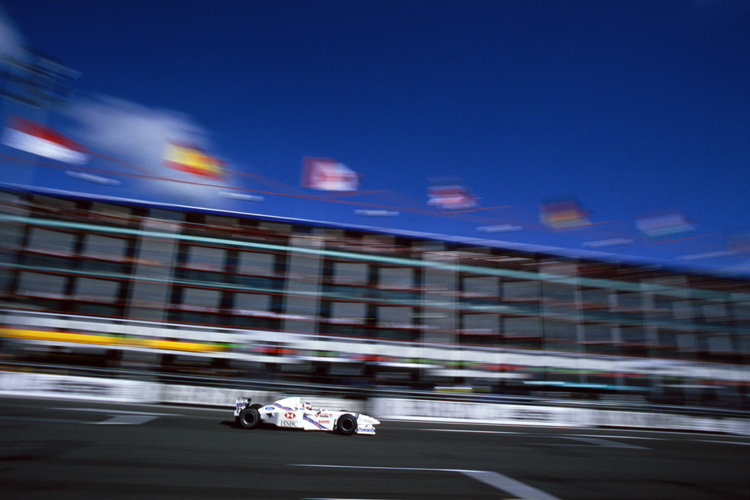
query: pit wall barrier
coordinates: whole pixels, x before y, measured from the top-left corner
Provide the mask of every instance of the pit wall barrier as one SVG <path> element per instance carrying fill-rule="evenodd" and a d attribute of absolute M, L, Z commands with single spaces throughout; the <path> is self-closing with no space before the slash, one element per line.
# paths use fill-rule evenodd
<path fill-rule="evenodd" d="M 750 436 L 750 418 L 696 416 L 587 408 L 576 408 L 448 401 L 440 400 L 420 400 L 401 398 L 372 398 L 366 401 L 312 396 L 306 399 L 314 406 L 331 409 L 344 409 L 368 414 L 380 419 L 428 422 L 452 422 L 507 425 L 539 425 L 561 427 L 614 427 L 713 432 Z M 204 387 L 129 380 L 14 372 L 0 372 L 0 396 L 94 400 L 104 402 L 194 405 L 233 408 L 237 397 L 248 397 L 257 402 L 267 403 L 292 395 L 280 392 Z"/>

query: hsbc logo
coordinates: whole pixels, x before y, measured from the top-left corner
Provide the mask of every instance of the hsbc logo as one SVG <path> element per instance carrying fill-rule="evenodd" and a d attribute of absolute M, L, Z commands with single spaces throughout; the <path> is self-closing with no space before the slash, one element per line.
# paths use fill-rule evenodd
<path fill-rule="evenodd" d="M 283 416 L 287 419 L 294 419 L 296 417 L 295 413 L 289 412 L 288 412 Z"/>

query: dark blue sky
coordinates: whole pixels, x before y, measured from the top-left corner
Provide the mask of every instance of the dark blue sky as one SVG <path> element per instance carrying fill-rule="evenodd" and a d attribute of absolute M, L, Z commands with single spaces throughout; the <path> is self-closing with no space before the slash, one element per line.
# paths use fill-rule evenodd
<path fill-rule="evenodd" d="M 595 247 L 598 252 L 662 258 L 675 265 L 750 273 L 750 253 L 728 251 L 727 240 L 750 229 L 750 84 L 750 3 L 738 0 L 634 1 L 278 1 L 24 1 L 1 1 L 5 27 L 30 46 L 58 58 L 81 73 L 70 106 L 50 114 L 4 104 L 3 121 L 11 111 L 46 122 L 96 151 L 133 163 L 157 176 L 165 176 L 159 149 L 164 137 L 192 140 L 229 163 L 230 170 L 264 177 L 232 176 L 225 187 L 324 197 L 388 207 L 401 215 L 381 219 L 354 214 L 360 206 L 267 194 L 263 202 L 239 202 L 215 196 L 217 188 L 192 186 L 183 190 L 113 173 L 121 184 L 103 186 L 64 175 L 64 169 L 40 168 L 23 178 L 6 168 L 5 182 L 51 183 L 60 187 L 229 209 L 587 250 L 600 241 L 620 241 L 628 244 Z M 299 187 L 302 156 L 333 157 L 363 175 L 362 194 L 342 197 Z M 480 200 L 481 211 L 443 216 L 426 204 L 428 177 L 457 175 Z M 538 223 L 540 201 L 571 196 L 581 202 L 595 226 L 557 232 Z M 637 216 L 675 210 L 694 222 L 695 229 L 669 241 L 644 237 L 634 226 Z M 123 166 L 98 159 L 88 167 L 124 173 Z M 497 225 L 523 228 L 512 232 L 486 233 L 476 228 Z"/>

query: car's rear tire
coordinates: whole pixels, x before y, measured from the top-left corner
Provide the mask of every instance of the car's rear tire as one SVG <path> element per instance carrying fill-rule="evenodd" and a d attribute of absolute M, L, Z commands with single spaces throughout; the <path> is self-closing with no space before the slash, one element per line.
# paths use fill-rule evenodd
<path fill-rule="evenodd" d="M 337 424 L 336 429 L 340 434 L 347 435 L 352 435 L 357 429 L 357 423 L 356 419 L 353 415 L 349 414 L 344 414 L 339 417 Z"/>
<path fill-rule="evenodd" d="M 244 428 L 252 429 L 258 426 L 260 422 L 260 415 L 257 409 L 252 407 L 250 407 L 243 410 L 240 414 L 238 418 L 238 424 Z"/>

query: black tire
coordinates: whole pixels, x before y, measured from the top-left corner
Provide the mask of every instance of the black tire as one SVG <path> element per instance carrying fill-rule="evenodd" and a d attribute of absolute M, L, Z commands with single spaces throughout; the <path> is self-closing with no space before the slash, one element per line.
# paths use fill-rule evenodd
<path fill-rule="evenodd" d="M 249 408 L 254 408 L 258 410 L 264 406 L 256 403 L 249 406 Z"/>
<path fill-rule="evenodd" d="M 238 424 L 244 428 L 253 429 L 259 425 L 260 421 L 260 415 L 257 409 L 252 407 L 250 407 L 243 410 L 238 417 Z"/>
<path fill-rule="evenodd" d="M 358 427 L 357 422 L 354 416 L 350 414 L 344 414 L 339 417 L 337 424 L 336 429 L 340 434 L 347 435 L 351 435 L 355 433 Z"/>

